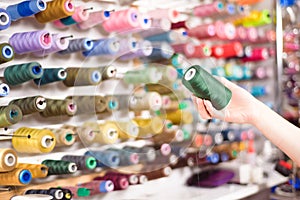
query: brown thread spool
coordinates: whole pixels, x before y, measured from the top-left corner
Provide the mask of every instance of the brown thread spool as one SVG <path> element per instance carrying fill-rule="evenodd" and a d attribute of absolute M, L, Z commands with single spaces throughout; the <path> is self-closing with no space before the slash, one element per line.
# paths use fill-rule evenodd
<path fill-rule="evenodd" d="M 136 111 L 149 110 L 158 110 L 161 108 L 162 104 L 162 100 L 160 94 L 156 92 L 149 92 L 145 93 L 137 93 L 130 97 L 129 102 L 129 106 L 130 110 Z"/>
<path fill-rule="evenodd" d="M 155 160 L 152 162 L 151 163 L 151 164 L 160 165 L 168 166 L 168 165 L 172 166 L 176 166 L 178 162 L 178 157 L 174 154 L 169 154 L 171 155 L 163 156 L 157 156 Z"/>
<path fill-rule="evenodd" d="M 117 68 L 113 66 L 110 66 L 106 67 L 100 67 L 99 70 L 101 72 L 101 76 L 103 81 L 106 80 L 111 79 L 116 77 L 117 72 Z"/>
<path fill-rule="evenodd" d="M 0 161 L 1 159 L 0 168 L 0 172 L 6 172 L 11 171 L 16 168 L 18 158 L 16 153 L 13 149 L 7 148 L 1 148 L 0 151 Z"/>
<path fill-rule="evenodd" d="M 6 127 L 17 123 L 22 120 L 23 116 L 21 109 L 16 105 L 9 105 L 7 106 L 0 106 L 0 127 Z"/>
<path fill-rule="evenodd" d="M 182 110 L 175 110 L 177 111 L 167 112 L 165 118 L 171 121 L 172 121 L 173 124 L 178 124 L 176 125 L 185 124 L 191 124 L 193 121 L 193 116 L 191 112 Z"/>
<path fill-rule="evenodd" d="M 71 129 L 74 133 L 78 135 L 76 138 L 77 141 L 81 140 L 84 144 L 87 143 L 92 143 L 94 139 L 96 134 L 94 130 L 92 128 L 88 127 L 78 127 L 70 125 L 63 124 L 62 128 Z"/>
<path fill-rule="evenodd" d="M 46 100 L 44 97 L 40 96 L 32 96 L 34 97 L 29 97 L 18 99 L 13 100 L 8 104 L 13 104 L 19 106 L 19 107 L 21 110 L 23 115 L 31 114 L 36 112 L 40 112 L 44 110 L 45 109 L 47 105 Z"/>
<path fill-rule="evenodd" d="M 147 180 L 152 180 L 165 177 L 169 176 L 172 172 L 172 170 L 168 165 L 167 167 L 163 167 L 159 169 L 154 170 L 152 171 L 153 170 L 150 171 L 148 167 L 147 168 L 146 166 L 147 172 L 142 173 L 149 179 Z"/>
<path fill-rule="evenodd" d="M 25 169 L 16 168 L 11 171 L 3 173 L 0 173 L 0 185 L 5 186 L 23 186 L 29 184 L 31 180 L 31 175 L 29 171 Z M 24 182 L 21 182 L 20 180 L 22 176 L 24 178 Z"/>
<path fill-rule="evenodd" d="M 56 140 L 55 141 L 55 136 L 50 130 L 44 129 L 36 129 L 23 127 L 18 129 L 14 132 L 14 136 L 19 136 L 17 137 L 12 137 L 12 144 L 14 148 L 17 152 L 26 153 L 48 153 L 52 151 L 55 146 Z"/>
<path fill-rule="evenodd" d="M 101 74 L 99 70 L 99 68 L 66 68 L 67 76 L 65 80 L 63 80 L 64 85 L 68 87 L 78 86 L 82 86 L 95 85 L 99 84 L 101 80 Z"/>
<path fill-rule="evenodd" d="M 148 135 L 152 135 L 161 134 L 163 130 L 164 126 L 164 121 L 159 117 L 153 117 L 151 118 L 134 118 L 133 121 L 138 124 L 139 130 L 139 136 L 137 137 L 144 137 Z"/>
<path fill-rule="evenodd" d="M 103 113 L 106 109 L 106 102 L 105 97 L 101 96 L 69 96 L 65 98 L 67 99 L 71 99 L 75 101 L 77 105 L 77 114 L 86 113 L 92 114 L 93 113 Z"/>
<path fill-rule="evenodd" d="M 18 163 L 16 167 L 16 168 L 25 169 L 29 170 L 32 176 L 32 178 L 45 178 L 47 176 L 48 172 L 48 167 L 46 165 L 40 164 L 21 163 Z"/>
<path fill-rule="evenodd" d="M 77 111 L 77 106 L 75 101 L 68 99 L 63 100 L 53 99 L 47 99 L 47 106 L 45 110 L 41 112 L 40 111 L 41 116 L 45 117 L 60 116 L 64 115 L 71 116 L 75 115 Z"/>
<path fill-rule="evenodd" d="M 137 138 L 139 134 L 139 129 L 137 123 L 136 123 L 133 121 L 123 122 L 117 121 L 115 122 L 114 122 L 118 128 L 119 136 L 120 139 L 124 141 L 124 140 L 133 139 Z"/>
<path fill-rule="evenodd" d="M 155 144 L 160 145 L 164 143 L 181 142 L 184 140 L 184 134 L 182 130 L 177 127 L 178 128 L 173 128 L 173 130 L 156 135 L 152 137 L 152 140 Z"/>
<path fill-rule="evenodd" d="M 36 20 L 41 23 L 45 23 L 56 20 L 60 19 L 73 15 L 75 8 L 71 0 L 53 0 L 55 1 L 47 2 L 47 8 L 43 11 L 36 14 L 35 15 Z"/>
<path fill-rule="evenodd" d="M 56 146 L 70 146 L 74 144 L 76 140 L 75 134 L 73 130 L 69 129 L 61 128 L 57 129 L 48 129 L 55 135 L 56 141 Z"/>

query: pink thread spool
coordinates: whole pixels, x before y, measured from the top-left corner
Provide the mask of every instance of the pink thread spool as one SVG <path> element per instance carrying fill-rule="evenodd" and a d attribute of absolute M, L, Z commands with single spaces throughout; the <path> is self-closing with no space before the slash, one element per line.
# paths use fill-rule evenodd
<path fill-rule="evenodd" d="M 247 36 L 247 40 L 250 42 L 256 42 L 258 38 L 258 33 L 256 28 L 252 27 L 248 28 L 246 28 Z"/>
<path fill-rule="evenodd" d="M 77 24 L 77 27 L 80 29 L 85 30 L 101 24 L 105 21 L 109 19 L 111 14 L 111 12 L 109 11 L 98 11 L 90 13 L 88 19 Z"/>
<path fill-rule="evenodd" d="M 172 45 L 172 47 L 176 53 L 182 53 L 187 57 L 192 57 L 190 56 L 194 55 L 195 50 L 195 46 L 191 43 L 184 43 L 182 44 L 178 44 Z"/>
<path fill-rule="evenodd" d="M 239 57 L 243 56 L 244 52 L 243 51 L 243 47 L 241 43 L 239 42 L 235 42 L 231 43 L 225 44 L 213 46 L 212 49 L 212 56 L 216 58 L 226 58 L 235 57 Z"/>
<path fill-rule="evenodd" d="M 161 145 L 160 150 L 161 155 L 165 156 L 170 155 L 171 151 L 171 148 L 169 144 L 165 143 Z"/>
<path fill-rule="evenodd" d="M 212 52 L 211 48 L 208 45 L 204 44 L 199 44 L 201 45 L 196 45 L 195 48 L 195 50 L 193 54 L 189 56 L 186 57 L 190 58 L 205 58 L 210 56 Z"/>
<path fill-rule="evenodd" d="M 195 16 L 202 17 L 206 17 L 222 13 L 224 9 L 224 6 L 222 2 L 217 1 L 209 4 L 205 4 L 198 6 L 193 9 L 193 13 Z"/>
<path fill-rule="evenodd" d="M 233 40 L 236 36 L 236 31 L 235 26 L 231 23 L 224 23 L 221 21 L 216 21 L 215 24 L 216 35 L 218 39 L 225 40 Z"/>
<path fill-rule="evenodd" d="M 276 41 L 276 32 L 273 30 L 268 30 L 266 31 L 262 29 L 258 29 L 258 37 L 257 42 L 263 43 L 274 42 Z M 292 41 L 294 40 L 290 40 L 288 41 Z"/>
<path fill-rule="evenodd" d="M 137 9 L 133 8 L 129 8 L 129 9 L 117 11 L 112 13 L 110 18 L 108 20 L 104 21 L 102 25 L 105 31 L 109 32 L 126 32 L 136 28 L 139 26 L 139 22 L 138 17 L 139 19 L 139 13 Z"/>
<path fill-rule="evenodd" d="M 141 31 L 139 34 L 144 38 L 154 35 L 169 31 L 170 29 L 171 31 L 171 24 L 170 20 L 163 18 L 161 19 L 151 19 L 152 24 L 150 28 L 149 29 L 145 31 Z"/>
<path fill-rule="evenodd" d="M 205 134 L 203 138 L 203 144 L 206 146 L 211 146 L 213 142 L 212 136 L 208 134 Z"/>
<path fill-rule="evenodd" d="M 268 59 L 269 57 L 268 49 L 263 47 L 258 47 L 260 48 L 256 48 L 252 49 L 252 55 L 250 57 L 246 57 L 241 60 L 244 62 L 260 61 Z"/>
<path fill-rule="evenodd" d="M 153 10 L 148 12 L 148 15 L 153 19 L 160 19 L 165 18 L 171 21 L 172 22 L 176 22 L 178 21 L 179 13 L 179 12 L 174 9 L 168 8 L 170 9 L 159 9 Z"/>
<path fill-rule="evenodd" d="M 245 27 L 240 26 L 236 28 L 236 37 L 235 39 L 239 41 L 245 41 L 247 38 L 247 32 Z"/>
<path fill-rule="evenodd" d="M 204 25 L 200 25 L 191 29 L 187 30 L 187 35 L 191 37 L 194 37 L 200 39 L 205 39 L 213 37 L 216 35 L 216 29 L 214 24 L 202 24 Z"/>

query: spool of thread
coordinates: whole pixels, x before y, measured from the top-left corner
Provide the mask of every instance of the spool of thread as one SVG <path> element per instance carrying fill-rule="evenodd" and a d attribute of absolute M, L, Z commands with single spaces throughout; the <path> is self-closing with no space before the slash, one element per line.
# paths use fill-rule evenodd
<path fill-rule="evenodd" d="M 30 1 L 23 1 L 17 4 L 9 5 L 6 9 L 10 16 L 12 21 L 16 21 L 22 18 L 30 16 L 42 11 L 44 11 L 47 7 L 47 3 L 43 0 L 32 0 Z"/>
<path fill-rule="evenodd" d="M 226 130 L 222 130 L 221 133 L 223 137 L 224 142 L 225 141 L 228 141 L 233 142 L 235 139 L 235 135 L 234 130 L 230 129 L 224 129 Z"/>
<path fill-rule="evenodd" d="M 35 194 L 28 194 L 24 195 L 18 195 L 11 197 L 11 199 L 9 200 L 52 200 L 53 198 L 53 197 L 49 195 Z"/>
<path fill-rule="evenodd" d="M 254 85 L 256 86 L 252 86 L 250 90 L 250 92 L 253 96 L 258 97 L 267 96 L 265 95 L 269 94 L 269 88 L 265 86 L 261 85 Z"/>
<path fill-rule="evenodd" d="M 91 195 L 95 195 L 101 193 L 105 193 L 110 192 L 114 190 L 114 185 L 112 181 L 110 180 L 96 180 L 88 182 L 79 184 L 78 186 L 87 188 L 91 191 Z"/>
<path fill-rule="evenodd" d="M 135 52 L 131 52 L 127 54 L 121 56 L 120 59 L 121 60 L 125 61 L 130 60 L 137 58 L 141 58 L 146 57 L 150 55 L 151 55 L 152 51 L 153 51 L 153 47 L 150 41 L 144 40 L 137 42 L 137 51 Z"/>
<path fill-rule="evenodd" d="M 160 145 L 153 144 L 155 145 L 150 145 L 150 147 L 153 147 L 156 151 L 156 156 L 166 156 L 170 155 L 171 151 L 171 148 L 170 144 L 165 143 L 163 144 L 158 144 Z"/>
<path fill-rule="evenodd" d="M 47 69 L 43 69 L 43 74 L 40 78 L 36 79 L 34 79 L 34 83 L 37 85 L 43 85 L 59 81 L 61 81 L 65 80 L 67 76 L 67 72 L 62 68 L 45 68 Z"/>
<path fill-rule="evenodd" d="M 243 72 L 242 67 L 235 65 L 227 63 L 224 67 L 225 69 L 226 74 L 226 78 L 228 78 L 230 80 L 242 80 L 243 78 L 243 74 L 244 76 Z"/>
<path fill-rule="evenodd" d="M 167 112 L 165 116 L 166 118 L 166 119 L 170 120 L 173 124 L 179 125 L 184 124 L 190 124 L 194 121 L 192 113 L 188 111 L 182 110 L 177 110 L 175 111 Z"/>
<path fill-rule="evenodd" d="M 5 10 L 6 9 L 0 8 L 0 16 L 1 20 L 0 25 L 0 31 L 3 30 L 8 29 L 11 24 L 11 18 L 10 14 Z"/>
<path fill-rule="evenodd" d="M 52 151 L 55 146 L 56 141 L 55 138 L 54 134 L 49 130 L 45 129 L 37 129 L 22 127 L 23 128 L 18 128 L 14 133 L 12 139 L 12 144 L 14 148 L 17 152 L 24 153 L 48 153 Z"/>
<path fill-rule="evenodd" d="M 9 39 L 9 44 L 13 47 L 16 54 L 23 54 L 33 52 L 42 51 L 48 49 L 50 49 L 52 44 L 52 37 L 50 33 L 48 31 L 44 30 L 38 30 L 40 31 L 22 32 L 18 33 L 14 33 Z"/>
<path fill-rule="evenodd" d="M 80 137 L 76 137 L 77 140 L 81 140 L 83 143 L 84 144 L 89 143 L 87 144 L 92 143 L 93 139 L 94 141 L 95 135 L 95 131 L 88 127 L 78 127 L 70 125 L 64 124 L 61 128 L 65 129 L 69 129 L 73 131 L 73 132 L 79 136 Z"/>
<path fill-rule="evenodd" d="M 130 185 L 134 185 L 138 184 L 138 176 L 135 174 L 121 173 L 117 171 L 109 171 L 105 173 L 105 176 L 113 176 L 122 177 L 126 177 Z"/>
<path fill-rule="evenodd" d="M 63 81 L 64 85 L 68 87 L 79 86 L 95 85 L 99 84 L 102 79 L 100 71 L 99 72 L 98 68 L 79 68 L 71 67 L 66 69 L 67 75 L 66 79 L 64 80 Z"/>
<path fill-rule="evenodd" d="M 16 168 L 23 169 L 27 169 L 31 174 L 33 179 L 38 178 L 45 178 L 47 176 L 48 172 L 48 167 L 44 165 L 40 164 L 21 163 L 17 163 L 17 164 Z"/>
<path fill-rule="evenodd" d="M 240 26 L 236 28 L 236 37 L 235 39 L 239 41 L 246 41 L 247 39 L 247 31 L 245 27 L 241 26 Z"/>
<path fill-rule="evenodd" d="M 74 144 L 76 140 L 76 137 L 74 131 L 70 129 L 60 128 L 58 129 L 49 129 L 55 136 L 56 142 L 56 146 L 70 146 Z"/>
<path fill-rule="evenodd" d="M 107 39 L 94 40 L 93 42 L 94 44 L 92 48 L 92 49 L 85 51 L 82 52 L 83 56 L 88 57 L 94 56 L 113 55 L 117 54 L 120 48 L 120 44 L 118 39 L 116 38 L 109 38 Z"/>
<path fill-rule="evenodd" d="M 146 163 L 153 162 L 155 160 L 156 156 L 156 151 L 153 147 L 147 146 L 145 146 L 141 148 L 136 147 L 132 146 L 126 146 L 122 149 L 125 151 L 136 153 L 138 154 L 139 158 L 139 162 L 142 163 Z"/>
<path fill-rule="evenodd" d="M 43 57 L 48 55 L 54 53 L 61 51 L 62 51 L 68 48 L 70 42 L 69 38 L 72 38 L 73 36 L 74 35 L 67 36 L 63 34 L 52 34 L 52 43 L 50 48 L 49 49 L 45 49 L 40 51 L 33 52 L 34 55 L 38 57 Z"/>
<path fill-rule="evenodd" d="M 120 157 L 119 153 L 115 151 L 106 150 L 104 151 L 87 151 L 85 154 L 85 156 L 92 156 L 96 158 L 97 160 L 97 167 L 107 168 L 108 167 L 110 168 L 119 166 L 120 161 Z"/>
<path fill-rule="evenodd" d="M 72 25 L 80 23 L 87 20 L 89 17 L 89 12 L 86 11 L 93 9 L 93 8 L 86 9 L 82 6 L 76 6 L 73 15 L 53 21 L 53 25 L 58 28 L 65 28 Z"/>
<path fill-rule="evenodd" d="M 64 186 L 64 188 L 70 190 L 72 194 L 72 197 L 75 198 L 86 197 L 90 196 L 91 192 L 90 189 L 84 187 L 72 186 Z"/>
<path fill-rule="evenodd" d="M 118 127 L 119 137 L 122 140 L 134 139 L 138 137 L 139 133 L 139 129 L 136 123 L 132 121 L 124 122 L 126 121 L 120 122 L 122 121 L 115 121 L 116 126 Z"/>
<path fill-rule="evenodd" d="M 224 10 L 224 5 L 223 3 L 219 1 L 215 1 L 215 2 L 207 4 L 203 4 L 195 7 L 193 9 L 193 14 L 198 17 L 209 17 L 209 16 L 221 14 Z"/>
<path fill-rule="evenodd" d="M 106 109 L 106 101 L 104 97 L 102 96 L 69 96 L 65 98 L 68 99 L 70 99 L 76 102 L 77 107 L 77 111 L 76 114 L 88 113 L 92 114 L 93 113 L 103 113 Z"/>
<path fill-rule="evenodd" d="M 72 100 L 67 99 L 63 100 L 53 99 L 46 99 L 47 103 L 47 107 L 41 112 L 40 113 L 41 116 L 46 117 L 61 116 L 65 115 L 69 116 L 73 116 L 76 114 L 77 108 L 76 102 L 75 102 Z"/>
<path fill-rule="evenodd" d="M 49 22 L 63 18 L 74 15 L 75 7 L 72 1 L 70 0 L 54 0 L 56 1 L 47 2 L 47 8 L 43 11 L 36 14 L 35 15 L 36 20 L 41 23 L 45 23 Z"/>
<path fill-rule="evenodd" d="M 0 184 L 3 186 L 22 186 L 27 185 L 31 182 L 32 178 L 30 171 L 26 170 L 28 169 L 22 169 L 16 168 L 11 171 L 3 173 L 0 173 Z"/>
<path fill-rule="evenodd" d="M 96 135 L 94 141 L 95 142 L 102 144 L 113 144 L 117 142 L 119 135 L 118 128 L 115 123 L 110 122 L 106 122 L 102 124 L 98 124 L 100 132 L 96 133 Z"/>
<path fill-rule="evenodd" d="M 221 21 L 216 21 L 215 24 L 216 35 L 217 39 L 226 40 L 233 40 L 236 36 L 236 30 L 235 26 L 231 23 L 229 22 L 225 23 Z"/>
<path fill-rule="evenodd" d="M 252 42 L 256 42 L 258 38 L 258 32 L 256 28 L 252 27 L 247 27 L 249 28 L 246 28 L 247 37 L 247 41 Z"/>
<path fill-rule="evenodd" d="M 160 42 L 158 43 L 152 43 L 153 47 L 152 53 L 150 55 L 146 57 L 148 60 L 155 61 L 159 60 L 170 59 L 174 53 L 174 51 L 170 45 L 168 43 L 164 42 Z"/>
<path fill-rule="evenodd" d="M 140 14 L 138 18 L 139 22 L 139 24 L 136 30 L 137 31 L 132 31 L 134 32 L 138 32 L 148 30 L 151 28 L 152 24 L 152 19 L 146 14 Z"/>
<path fill-rule="evenodd" d="M 0 106 L 0 127 L 5 127 L 10 126 L 17 123 L 21 121 L 23 117 L 21 109 L 16 105 L 10 105 L 6 106 Z"/>
<path fill-rule="evenodd" d="M 160 9 L 150 10 L 147 14 L 153 19 L 158 19 L 165 18 L 169 20 L 171 22 L 177 22 L 179 17 L 179 12 L 177 10 L 170 8 L 166 9 Z"/>
<path fill-rule="evenodd" d="M 269 53 L 267 48 L 261 47 L 256 47 L 258 48 L 254 48 L 253 47 L 251 56 L 243 58 L 242 61 L 245 62 L 252 62 L 266 60 L 269 58 Z"/>
<path fill-rule="evenodd" d="M 138 44 L 136 39 L 132 37 L 128 38 L 121 39 L 119 40 L 120 46 L 118 53 L 119 56 L 121 56 L 125 55 L 129 53 L 135 53 L 138 49 Z"/>
<path fill-rule="evenodd" d="M 124 190 L 128 188 L 129 184 L 127 177 L 123 176 L 118 176 L 111 174 L 105 174 L 105 176 L 101 177 L 97 177 L 93 180 L 108 180 L 112 181 L 112 182 L 114 185 L 114 190 Z"/>
<path fill-rule="evenodd" d="M 174 82 L 178 78 L 178 74 L 176 69 L 172 66 L 168 65 L 166 66 L 160 67 L 159 65 L 157 68 L 158 70 L 162 75 L 161 81 L 160 79 L 159 82 L 161 84 L 169 84 Z"/>
<path fill-rule="evenodd" d="M 14 59 L 14 50 L 12 46 L 8 43 L 1 43 L 0 46 L 0 53 L 1 51 L 0 58 L 0 64 L 2 64 L 10 61 Z"/>
<path fill-rule="evenodd" d="M 139 14 L 138 10 L 135 8 L 129 8 L 129 9 L 112 12 L 110 18 L 102 23 L 102 25 L 105 31 L 109 32 L 107 33 L 116 32 L 124 32 L 129 31 L 138 27 L 139 25 L 139 19 L 138 21 Z"/>
<path fill-rule="evenodd" d="M 142 173 L 146 176 L 148 180 L 152 180 L 161 178 L 170 176 L 172 172 L 172 169 L 168 166 L 166 167 L 162 167 L 162 168 L 149 171 Z"/>
<path fill-rule="evenodd" d="M 149 41 L 152 42 L 165 42 L 172 43 L 177 42 L 177 39 L 179 39 L 178 34 L 177 36 L 178 33 L 174 31 L 170 31 L 166 32 L 154 35 L 144 38 L 144 39 Z"/>
<path fill-rule="evenodd" d="M 84 51 L 88 51 L 92 49 L 94 45 L 94 42 L 91 40 L 87 38 L 80 38 L 78 39 L 73 39 L 69 41 L 69 43 L 68 47 L 64 50 L 57 52 L 60 54 L 64 55 L 77 52 Z"/>
<path fill-rule="evenodd" d="M 269 10 L 265 9 L 261 11 L 253 10 L 251 11 L 249 15 L 244 18 L 242 18 L 242 22 L 241 22 L 244 27 L 254 27 L 266 25 L 271 23 L 272 21 L 271 14 Z"/>
<path fill-rule="evenodd" d="M 150 92 L 156 92 L 162 95 L 167 94 L 173 93 L 173 89 L 172 91 L 173 88 L 171 88 L 165 85 L 159 84 L 155 84 L 147 83 L 149 84 L 145 84 L 145 91 Z"/>
<path fill-rule="evenodd" d="M 195 51 L 195 45 L 192 43 L 182 43 L 180 44 L 173 44 L 172 46 L 173 50 L 177 53 L 183 53 L 185 56 L 190 57 L 192 55 L 194 55 Z"/>
<path fill-rule="evenodd" d="M 40 64 L 36 62 L 29 62 L 31 63 L 26 63 L 13 65 L 6 67 L 4 71 L 4 77 L 8 85 L 16 85 L 29 81 L 29 80 L 41 78 L 43 74 L 43 70 Z"/>
<path fill-rule="evenodd" d="M 139 160 L 139 157 L 137 153 L 130 152 L 122 149 L 113 148 L 109 148 L 106 150 L 117 152 L 119 155 L 120 159 L 119 166 L 128 166 L 138 164 Z"/>
<path fill-rule="evenodd" d="M 13 149 L 7 148 L 1 148 L 0 151 L 0 161 L 1 159 L 0 168 L 0 172 L 7 172 L 11 171 L 16 168 L 17 162 L 18 162 L 18 158 L 16 153 Z"/>
<path fill-rule="evenodd" d="M 75 163 L 67 161 L 59 160 L 48 160 L 50 159 L 42 161 L 42 164 L 46 165 L 48 168 L 48 176 L 53 175 L 74 174 L 77 170 L 77 167 Z"/>
<path fill-rule="evenodd" d="M 130 97 L 129 102 L 129 109 L 135 111 L 149 110 L 153 110 L 155 111 L 160 109 L 162 105 L 162 100 L 160 94 L 156 92 L 148 92 L 146 93 L 135 93 L 134 95 Z"/>
<path fill-rule="evenodd" d="M 186 54 L 186 57 L 189 58 L 206 58 L 210 56 L 211 56 L 212 52 L 211 48 L 207 45 L 205 44 L 202 44 L 194 46 L 194 50 L 191 55 L 191 53 Z"/>
<path fill-rule="evenodd" d="M 178 128 L 173 128 L 173 130 L 156 135 L 152 137 L 152 139 L 153 143 L 157 144 L 170 143 L 182 142 L 184 139 L 184 134 L 182 130 Z"/>
<path fill-rule="evenodd" d="M 99 67 L 99 71 L 101 72 L 102 81 L 112 79 L 116 77 L 117 73 L 117 68 L 113 66 L 109 66 L 105 67 Z"/>
<path fill-rule="evenodd" d="M 88 19 L 77 24 L 77 27 L 80 29 L 85 30 L 101 24 L 105 21 L 109 19 L 111 14 L 111 12 L 109 11 L 98 11 L 90 13 Z"/>
<path fill-rule="evenodd" d="M 197 26 L 188 30 L 187 31 L 187 35 L 191 37 L 194 37 L 200 39 L 205 39 L 214 37 L 216 34 L 216 28 L 214 24 L 203 24 L 198 26 Z"/>
<path fill-rule="evenodd" d="M 158 69 L 154 68 L 150 67 L 152 68 L 145 68 L 141 70 L 139 70 L 127 71 L 124 75 L 123 80 L 128 84 L 134 84 L 151 83 L 159 83 L 157 82 L 161 79 L 162 73 L 161 75 L 158 71 Z"/>
<path fill-rule="evenodd" d="M 274 42 L 276 41 L 276 33 L 275 31 L 271 29 L 272 30 L 267 30 L 267 31 L 262 29 L 258 29 L 258 35 L 257 42 L 263 43 Z"/>
<path fill-rule="evenodd" d="M 133 121 L 138 124 L 139 130 L 139 138 L 149 136 L 147 135 L 152 135 L 161 134 L 163 130 L 164 126 L 164 121 L 159 117 L 155 117 L 151 118 L 134 118 Z"/>
<path fill-rule="evenodd" d="M 152 18 L 151 20 L 152 24 L 151 28 L 145 31 L 142 31 L 138 33 L 144 38 L 149 36 L 154 35 L 161 33 L 166 32 L 171 30 L 171 21 L 169 19 L 165 18 L 158 18 L 156 19 Z"/>
<path fill-rule="evenodd" d="M 78 170 L 92 170 L 96 168 L 97 164 L 97 162 L 95 158 L 91 156 L 81 156 L 69 155 L 65 155 L 60 159 L 62 160 L 71 162 L 76 164 Z"/>
<path fill-rule="evenodd" d="M 232 42 L 234 43 L 230 43 L 219 45 L 213 46 L 212 49 L 212 56 L 216 58 L 225 58 L 236 57 L 240 57 L 244 55 L 243 48 L 242 44 L 239 42 Z"/>
<path fill-rule="evenodd" d="M 178 159 L 176 155 L 172 154 L 171 154 L 167 156 L 157 156 L 156 158 L 151 164 L 166 166 L 167 165 L 174 166 L 178 163 Z"/>
<path fill-rule="evenodd" d="M 106 97 L 105 95 L 107 105 L 107 109 L 110 113 L 111 112 L 118 110 L 123 111 L 128 111 L 129 109 L 129 102 L 130 96 L 128 95 L 107 95 Z"/>
<path fill-rule="evenodd" d="M 26 115 L 38 112 L 42 112 L 46 108 L 47 104 L 46 100 L 44 97 L 40 96 L 33 96 L 31 97 L 27 97 L 19 99 L 12 100 L 9 104 L 13 104 L 16 105 L 20 108 L 23 115 Z"/>
<path fill-rule="evenodd" d="M 208 133 L 212 136 L 213 140 L 213 145 L 219 145 L 223 143 L 224 139 L 223 134 L 220 132 L 210 132 L 212 133 Z"/>
<path fill-rule="evenodd" d="M 64 195 L 63 191 L 59 188 L 52 188 L 48 189 L 33 189 L 27 190 L 26 189 L 25 194 L 44 194 L 52 196 L 53 198 L 57 200 L 61 200 L 64 199 Z"/>

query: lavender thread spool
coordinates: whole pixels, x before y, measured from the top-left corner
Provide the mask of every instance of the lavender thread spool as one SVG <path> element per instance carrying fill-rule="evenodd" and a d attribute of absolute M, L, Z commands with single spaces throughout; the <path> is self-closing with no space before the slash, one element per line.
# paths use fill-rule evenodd
<path fill-rule="evenodd" d="M 120 48 L 120 44 L 117 38 L 109 38 L 107 39 L 102 39 L 94 41 L 94 45 L 92 49 L 85 51 L 82 52 L 82 54 L 86 57 L 96 56 L 105 55 L 114 55 L 118 52 Z"/>

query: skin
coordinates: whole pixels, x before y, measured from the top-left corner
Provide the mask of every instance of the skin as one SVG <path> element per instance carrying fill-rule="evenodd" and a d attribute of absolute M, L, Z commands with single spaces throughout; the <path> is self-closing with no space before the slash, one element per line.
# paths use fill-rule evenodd
<path fill-rule="evenodd" d="M 284 152 L 293 160 L 300 166 L 300 147 L 299 143 L 300 139 L 300 129 L 289 122 L 254 97 L 244 89 L 227 80 L 224 78 L 218 78 L 226 87 L 232 91 L 232 98 L 228 105 L 223 110 L 219 111 L 214 109 L 210 101 L 201 99 L 193 95 L 192 94 L 192 99 L 201 117 L 205 119 L 217 118 L 227 122 L 230 122 L 244 124 L 250 124 L 254 126 L 270 140 L 270 141 Z"/>

